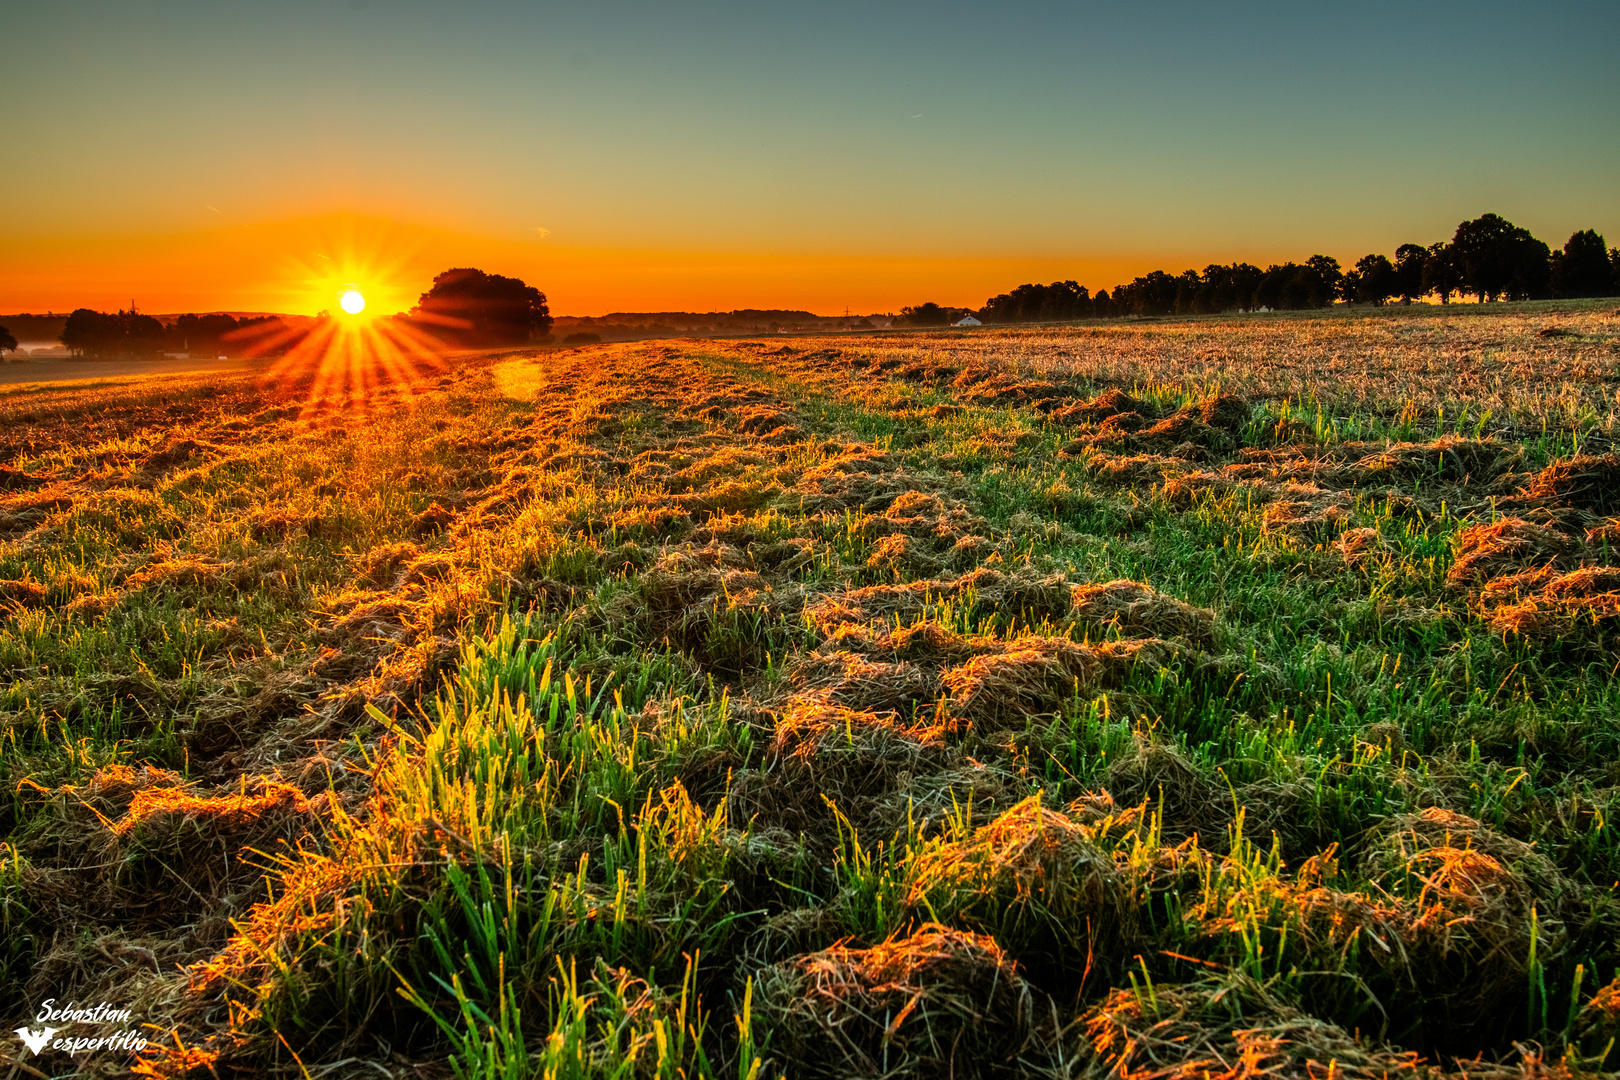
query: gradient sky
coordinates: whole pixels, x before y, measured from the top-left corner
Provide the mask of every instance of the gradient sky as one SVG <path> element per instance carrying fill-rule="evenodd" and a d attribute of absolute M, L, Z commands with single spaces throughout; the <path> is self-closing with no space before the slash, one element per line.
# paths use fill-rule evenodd
<path fill-rule="evenodd" d="M 0 311 L 119 307 L 135 297 L 143 310 L 317 310 L 351 278 L 389 309 L 408 306 L 437 270 L 463 264 L 522 277 L 546 291 L 554 313 L 758 307 L 883 311 L 926 300 L 971 306 L 1024 281 L 1074 278 L 1096 289 L 1147 271 L 1242 259 L 1262 264 L 1324 252 L 1342 259 L 1448 237 L 1461 219 L 1496 211 L 1554 245 L 1588 226 L 1620 245 L 1620 3 L 1195 4 L 1191 3 L 521 3 L 502 0 L 202 0 L 6 3 L 0 63 Z"/>

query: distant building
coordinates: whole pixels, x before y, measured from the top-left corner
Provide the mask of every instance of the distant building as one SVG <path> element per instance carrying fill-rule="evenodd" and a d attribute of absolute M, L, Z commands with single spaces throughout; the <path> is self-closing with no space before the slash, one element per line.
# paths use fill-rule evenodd
<path fill-rule="evenodd" d="M 952 325 L 958 327 L 975 327 L 983 325 L 981 321 L 971 315 L 967 315 Z"/>

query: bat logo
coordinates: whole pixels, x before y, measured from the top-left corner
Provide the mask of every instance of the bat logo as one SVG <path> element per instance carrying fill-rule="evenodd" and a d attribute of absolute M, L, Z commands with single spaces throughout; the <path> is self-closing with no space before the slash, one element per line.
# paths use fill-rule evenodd
<path fill-rule="evenodd" d="M 28 1047 L 34 1055 L 38 1055 L 60 1029 L 52 1028 L 46 1028 L 37 1033 L 29 1028 L 19 1028 L 14 1031 Z"/>

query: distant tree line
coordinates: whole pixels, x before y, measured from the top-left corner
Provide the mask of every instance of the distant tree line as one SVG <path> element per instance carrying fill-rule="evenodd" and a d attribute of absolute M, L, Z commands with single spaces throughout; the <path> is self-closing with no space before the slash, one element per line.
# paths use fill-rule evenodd
<path fill-rule="evenodd" d="M 100 358 L 125 357 L 148 357 L 170 352 L 216 354 L 237 339 L 266 336 L 282 320 L 274 316 L 236 318 L 228 314 L 185 314 L 168 323 L 133 310 L 104 313 L 81 307 L 69 315 L 59 338 L 63 346 L 76 356 Z"/>
<path fill-rule="evenodd" d="M 68 315 L 58 340 L 74 355 L 93 358 L 150 357 L 172 352 L 196 355 L 285 353 L 294 349 L 331 315 L 325 312 L 313 318 L 297 316 L 236 317 L 222 313 L 181 315 L 167 322 L 131 309 L 107 313 L 81 307 Z M 395 317 L 415 324 L 445 344 L 463 347 L 516 344 L 547 339 L 552 322 L 543 293 L 522 281 L 469 268 L 454 268 L 435 276 L 432 286 L 409 315 Z"/>
<path fill-rule="evenodd" d="M 793 309 L 735 309 L 728 312 L 713 311 L 704 313 L 676 311 L 648 312 L 612 312 L 593 319 L 588 316 L 571 320 L 581 325 L 595 323 L 631 326 L 662 326 L 679 329 L 696 329 L 700 327 L 716 330 L 758 331 L 772 324 L 780 326 L 812 326 L 828 319 L 808 311 Z"/>
<path fill-rule="evenodd" d="M 900 312 L 891 322 L 892 327 L 925 327 L 950 325 L 966 315 L 973 314 L 985 321 L 989 321 L 971 309 L 942 306 L 936 303 L 930 302 L 919 305 L 903 307 Z M 1028 285 L 1020 286 L 1020 290 L 1058 288 L 1058 283 L 1051 286 Z M 1088 317 L 1084 315 L 1071 316 L 1053 316 L 1053 318 Z M 1026 319 L 1010 320 L 1001 321 L 1031 321 Z"/>
<path fill-rule="evenodd" d="M 14 352 L 57 337 L 65 322 L 66 316 L 53 313 L 42 314 L 32 313 L 12 313 L 2 317 L 5 325 L 0 326 L 0 352 Z"/>
<path fill-rule="evenodd" d="M 769 333 L 781 331 L 825 331 L 874 328 L 870 318 L 862 315 L 819 316 L 805 310 L 787 309 L 736 309 L 728 312 L 696 312 L 674 311 L 652 312 L 614 312 L 595 317 L 566 316 L 557 319 L 555 329 L 582 333 L 594 333 L 604 340 L 621 340 L 660 336 Z"/>
<path fill-rule="evenodd" d="M 970 313 L 987 324 L 1258 310 L 1298 310 L 1324 308 L 1337 302 L 1382 305 L 1398 299 L 1406 304 L 1431 295 L 1449 304 L 1453 296 L 1471 294 L 1481 301 L 1620 296 L 1620 249 L 1611 249 L 1595 230 L 1576 231 L 1559 251 L 1493 213 L 1460 224 L 1451 240 L 1428 245 L 1402 244 L 1391 257 L 1378 253 L 1366 255 L 1347 271 L 1331 256 L 1314 255 L 1302 263 L 1287 262 L 1262 269 L 1249 263 L 1217 264 L 1172 275 L 1160 270 L 1095 294 L 1073 281 L 1023 285 L 990 299 L 977 311 L 928 303 L 902 309 L 893 326 L 947 326 Z"/>

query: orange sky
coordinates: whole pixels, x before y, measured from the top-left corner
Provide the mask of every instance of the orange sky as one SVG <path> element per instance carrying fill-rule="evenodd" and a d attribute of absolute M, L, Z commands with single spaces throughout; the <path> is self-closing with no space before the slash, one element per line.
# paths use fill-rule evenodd
<path fill-rule="evenodd" d="M 1620 69 L 1610 55 L 1620 24 L 1614 0 L 1411 4 L 1370 0 L 1348 18 L 1338 7 L 1254 0 L 1240 6 L 1035 0 L 996 9 L 960 1 L 775 5 L 733 0 L 556 5 L 514 0 L 282 0 L 263 2 L 80 0 L 8 8 L 0 105 L 0 312 L 137 305 L 144 310 L 321 310 L 352 280 L 384 311 L 408 306 L 440 270 L 467 264 L 541 287 L 556 314 L 775 307 L 872 314 L 926 301 L 973 306 L 1024 282 L 1074 279 L 1095 291 L 1147 272 L 1242 260 L 1261 265 L 1326 253 L 1344 261 L 1450 237 L 1460 220 L 1497 212 L 1555 246 L 1587 227 L 1620 244 Z"/>
<path fill-rule="evenodd" d="M 12 258 L 0 264 L 0 292 L 8 311 L 61 310 L 73 305 L 112 310 L 133 301 L 144 311 L 234 310 L 312 313 L 335 305 L 337 295 L 351 283 L 365 291 L 369 308 L 379 314 L 408 309 L 439 271 L 454 265 L 473 265 L 545 285 L 553 314 L 599 314 L 615 310 L 730 310 L 737 307 L 805 309 L 825 314 L 898 310 L 900 299 L 924 294 L 948 303 L 976 304 L 1025 280 L 1130 278 L 1143 258 L 882 256 L 593 248 L 556 244 L 546 237 L 523 243 L 351 215 L 327 215 L 261 225 L 166 235 L 35 239 L 12 245 Z"/>

